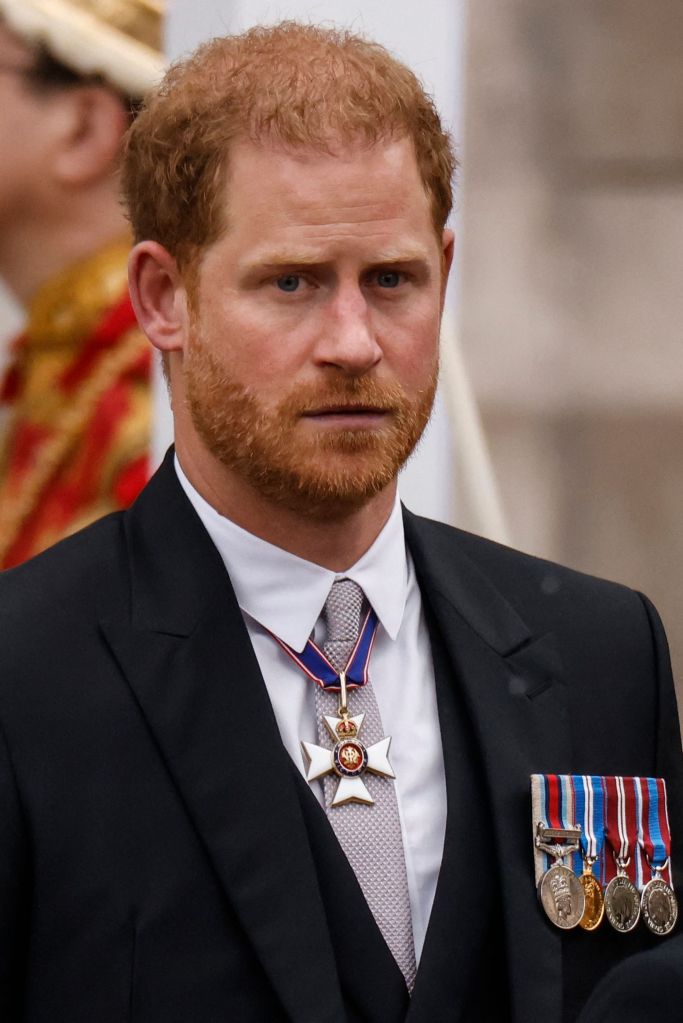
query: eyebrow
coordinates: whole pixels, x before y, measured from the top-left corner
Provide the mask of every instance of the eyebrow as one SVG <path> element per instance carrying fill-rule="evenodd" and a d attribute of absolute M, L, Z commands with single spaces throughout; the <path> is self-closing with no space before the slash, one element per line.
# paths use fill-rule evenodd
<path fill-rule="evenodd" d="M 334 258 L 322 258 L 313 252 L 304 250 L 283 250 L 268 250 L 257 254 L 243 264 L 242 271 L 247 274 L 257 271 L 268 271 L 277 270 L 284 267 L 322 267 L 334 262 Z M 369 266 L 392 265 L 403 265 L 419 263 L 427 264 L 429 260 L 429 255 L 425 249 L 396 247 L 384 249 L 376 253 L 368 263 Z"/>

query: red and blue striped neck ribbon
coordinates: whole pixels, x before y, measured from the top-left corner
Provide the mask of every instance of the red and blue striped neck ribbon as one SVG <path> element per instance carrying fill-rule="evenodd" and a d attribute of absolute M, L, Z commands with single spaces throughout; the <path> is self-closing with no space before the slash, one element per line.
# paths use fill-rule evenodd
<path fill-rule="evenodd" d="M 336 670 L 322 651 L 312 639 L 308 640 L 303 651 L 299 653 L 274 634 L 271 633 L 288 656 L 314 681 L 322 688 L 329 691 L 341 691 L 340 673 Z M 369 608 L 358 637 L 344 670 L 348 689 L 361 687 L 368 682 L 369 662 L 375 640 L 379 622 L 374 610 Z"/>

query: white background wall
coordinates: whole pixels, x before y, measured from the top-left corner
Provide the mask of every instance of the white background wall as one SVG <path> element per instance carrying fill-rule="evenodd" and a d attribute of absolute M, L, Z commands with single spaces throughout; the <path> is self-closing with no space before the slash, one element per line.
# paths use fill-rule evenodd
<path fill-rule="evenodd" d="M 9 359 L 11 343 L 21 330 L 25 317 L 24 313 L 12 294 L 6 287 L 1 277 L 0 280 L 0 379 L 3 375 Z M 2 438 L 7 422 L 9 411 L 3 404 L 0 408 L 0 441 Z"/>
<path fill-rule="evenodd" d="M 8 347 L 12 339 L 21 328 L 24 318 L 24 314 L 11 292 L 7 289 L 1 277 L 0 279 L 0 375 L 4 369 L 8 359 Z"/>

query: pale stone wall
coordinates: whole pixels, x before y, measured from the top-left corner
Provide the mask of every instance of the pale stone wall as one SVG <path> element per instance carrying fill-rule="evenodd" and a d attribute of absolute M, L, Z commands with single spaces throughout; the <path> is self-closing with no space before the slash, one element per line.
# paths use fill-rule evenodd
<path fill-rule="evenodd" d="M 20 330 L 24 319 L 24 314 L 12 295 L 6 287 L 0 277 L 0 376 L 2 375 L 9 357 L 9 349 L 11 342 Z M 7 409 L 0 405 L 0 446 L 3 441 L 7 417 Z"/>
<path fill-rule="evenodd" d="M 23 319 L 23 313 L 0 277 L 0 373 L 5 365 L 8 354 L 8 346 L 10 341 L 20 329 Z"/>
<path fill-rule="evenodd" d="M 551 5 L 543 0 L 472 0 L 469 6 L 462 197 L 461 332 L 465 353 L 481 403 L 515 543 L 528 550 L 636 586 L 655 599 L 669 632 L 679 683 L 683 687 L 683 312 L 683 5 L 677 0 L 559 0 Z"/>

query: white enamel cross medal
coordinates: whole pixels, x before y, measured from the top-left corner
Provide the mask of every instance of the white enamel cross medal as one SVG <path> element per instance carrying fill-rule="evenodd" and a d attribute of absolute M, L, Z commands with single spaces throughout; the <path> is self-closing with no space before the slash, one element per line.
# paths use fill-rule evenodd
<path fill-rule="evenodd" d="M 312 781 L 334 772 L 340 779 L 331 805 L 335 807 L 354 802 L 372 805 L 374 801 L 363 780 L 366 771 L 388 778 L 395 777 L 388 758 L 391 737 L 385 737 L 367 748 L 358 738 L 365 714 L 354 717 L 344 716 L 340 717 L 324 716 L 325 724 L 335 745 L 331 750 L 302 740 L 302 747 L 308 762 L 307 780 Z"/>
<path fill-rule="evenodd" d="M 336 808 L 353 802 L 370 805 L 375 802 L 362 778 L 366 772 L 393 779 L 395 775 L 388 758 L 391 737 L 385 737 L 367 747 L 358 737 L 365 715 L 350 716 L 348 710 L 348 691 L 347 676 L 352 686 L 359 687 L 368 683 L 368 664 L 378 624 L 374 611 L 370 608 L 345 670 L 338 671 L 310 638 L 302 653 L 298 653 L 277 637 L 274 637 L 283 649 L 311 679 L 324 689 L 341 693 L 337 717 L 324 715 L 323 719 L 334 746 L 330 749 L 305 741 L 301 743 L 307 764 L 306 779 L 311 782 L 334 772 L 339 780 L 331 806 Z"/>

